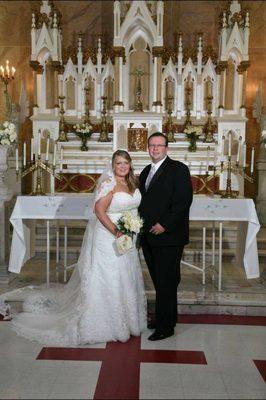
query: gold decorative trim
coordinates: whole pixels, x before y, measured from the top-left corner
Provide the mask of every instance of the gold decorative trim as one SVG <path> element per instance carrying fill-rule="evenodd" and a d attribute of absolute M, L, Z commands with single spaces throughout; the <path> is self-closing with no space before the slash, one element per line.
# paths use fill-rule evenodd
<path fill-rule="evenodd" d="M 222 71 L 226 70 L 227 66 L 228 66 L 228 62 L 226 61 L 219 61 L 215 69 L 215 70 L 218 76 L 219 75 L 220 75 Z"/>
<path fill-rule="evenodd" d="M 238 66 L 237 71 L 239 74 L 243 74 L 248 68 L 250 66 L 250 62 L 248 61 L 242 61 Z"/>
<path fill-rule="evenodd" d="M 91 58 L 93 64 L 96 64 L 97 62 L 97 58 L 95 49 L 93 47 L 89 47 L 84 51 L 83 56 L 83 64 L 87 63 L 88 59 Z"/>
<path fill-rule="evenodd" d="M 164 47 L 162 46 L 154 46 L 152 49 L 152 56 L 155 57 L 163 57 L 164 51 Z"/>
<path fill-rule="evenodd" d="M 43 66 L 38 62 L 40 61 L 35 60 L 37 61 L 32 61 L 32 59 L 29 63 L 30 67 L 34 70 L 33 71 L 37 72 L 37 74 L 42 74 L 43 72 Z"/>

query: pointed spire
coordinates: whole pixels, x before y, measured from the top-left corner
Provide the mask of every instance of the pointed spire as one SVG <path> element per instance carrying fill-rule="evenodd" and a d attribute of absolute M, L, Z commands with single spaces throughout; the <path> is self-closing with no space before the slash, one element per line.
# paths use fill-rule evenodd
<path fill-rule="evenodd" d="M 224 10 L 223 14 L 222 25 L 223 28 L 226 28 L 227 24 L 226 12 Z"/>
<path fill-rule="evenodd" d="M 97 59 L 97 66 L 98 72 L 101 72 L 102 58 L 101 42 L 101 41 L 100 37 L 98 40 L 98 44 Z"/>
<path fill-rule="evenodd" d="M 54 11 L 53 20 L 53 28 L 56 29 L 58 28 L 58 24 L 56 11 L 55 13 Z"/>
<path fill-rule="evenodd" d="M 178 74 L 181 74 L 182 72 L 183 55 L 183 49 L 182 38 L 182 34 L 180 31 L 178 35 L 179 36 L 178 45 Z"/>
<path fill-rule="evenodd" d="M 198 45 L 197 62 L 197 73 L 200 74 L 201 74 L 202 66 L 202 33 L 199 33 L 198 36 Z"/>
<path fill-rule="evenodd" d="M 249 11 L 247 11 L 245 17 L 245 27 L 248 28 L 249 28 L 250 24 L 249 26 Z"/>
<path fill-rule="evenodd" d="M 32 13 L 32 23 L 31 28 L 36 28 L 36 24 L 35 13 Z"/>

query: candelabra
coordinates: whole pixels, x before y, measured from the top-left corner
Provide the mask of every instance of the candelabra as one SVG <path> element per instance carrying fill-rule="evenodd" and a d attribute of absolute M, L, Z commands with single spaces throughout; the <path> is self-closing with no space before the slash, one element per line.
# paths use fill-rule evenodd
<path fill-rule="evenodd" d="M 53 164 L 49 163 L 49 148 L 50 138 L 47 139 L 46 148 L 46 157 L 43 163 L 41 155 L 40 134 L 40 130 L 38 133 L 38 151 L 37 158 L 35 153 L 33 153 L 33 138 L 31 141 L 31 160 L 27 163 L 26 156 L 26 144 L 24 141 L 23 148 L 23 160 L 22 167 L 23 168 L 19 169 L 18 160 L 18 148 L 16 148 L 16 174 L 18 180 L 19 174 L 23 178 L 31 173 L 34 174 L 35 170 L 37 174 L 34 188 L 30 195 L 34 196 L 36 195 L 40 196 L 45 195 L 43 188 L 43 173 L 45 170 L 48 174 L 61 181 L 62 177 L 55 172 L 56 166 L 56 144 L 54 147 Z"/>
<path fill-rule="evenodd" d="M 101 113 L 102 117 L 101 118 L 101 126 L 100 135 L 98 141 L 101 142 L 109 142 L 110 140 L 108 136 L 108 125 L 106 116 L 107 112 L 106 107 L 106 102 L 107 98 L 106 96 L 102 96 L 101 98 L 103 101 L 103 105 Z"/>
<path fill-rule="evenodd" d="M 204 127 L 205 136 L 205 140 L 204 141 L 209 143 L 214 142 L 213 133 L 215 125 L 213 122 L 211 115 L 212 115 L 212 103 L 213 97 L 210 95 L 208 95 L 207 98 L 207 112 L 208 118 L 207 116 L 207 121 Z"/>
<path fill-rule="evenodd" d="M 167 127 L 167 137 L 169 142 L 175 142 L 173 125 L 172 116 L 172 111 L 173 103 L 172 103 L 174 98 L 170 95 L 167 99 L 167 112 L 168 116 L 166 125 Z"/>
<path fill-rule="evenodd" d="M 60 106 L 60 112 L 59 110 L 60 115 L 59 126 L 59 135 L 58 140 L 59 142 L 63 142 L 68 141 L 67 135 L 65 131 L 65 122 L 64 113 L 65 115 L 64 104 L 65 96 L 59 96 Z"/>
<path fill-rule="evenodd" d="M 8 120 L 8 117 L 10 109 L 11 106 L 10 101 L 8 94 L 8 85 L 10 81 L 14 79 L 15 71 L 16 71 L 14 67 L 12 66 L 10 72 L 9 62 L 10 61 L 6 60 L 6 64 L 5 69 L 1 64 L 0 69 L 0 77 L 5 87 L 4 92 L 6 103 L 6 115 Z"/>
<path fill-rule="evenodd" d="M 252 183 L 254 182 L 254 147 L 252 147 L 251 155 L 250 172 L 251 176 L 247 175 L 246 170 L 247 172 L 246 161 L 246 145 L 244 142 L 243 149 L 243 158 L 242 165 L 240 165 L 240 152 L 242 140 L 241 135 L 238 140 L 238 146 L 236 159 L 235 163 L 232 159 L 232 143 L 233 131 L 230 130 L 228 133 L 228 151 L 227 160 L 224 160 L 225 134 L 222 138 L 222 160 L 219 168 L 217 168 L 217 173 L 220 174 L 226 171 L 226 189 L 223 191 L 221 191 L 221 198 L 235 198 L 238 196 L 233 192 L 232 187 L 232 173 L 240 175 L 245 179 Z"/>

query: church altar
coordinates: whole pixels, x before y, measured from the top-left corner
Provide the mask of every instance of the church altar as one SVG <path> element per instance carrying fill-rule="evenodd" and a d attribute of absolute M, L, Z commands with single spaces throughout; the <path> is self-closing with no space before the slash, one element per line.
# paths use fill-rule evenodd
<path fill-rule="evenodd" d="M 39 11 L 33 11 L 31 26 L 31 66 L 34 78 L 34 104 L 32 117 L 33 135 L 31 146 L 31 154 L 38 148 L 42 154 L 46 145 L 49 153 L 47 159 L 55 159 L 55 173 L 61 175 L 62 183 L 44 177 L 44 184 L 47 192 L 91 191 L 106 162 L 111 156 L 113 151 L 121 147 L 130 151 L 137 174 L 141 171 L 147 160 L 146 147 L 148 136 L 155 131 L 163 131 L 170 140 L 170 156 L 187 164 L 195 179 L 203 184 L 204 191 L 194 189 L 195 193 L 214 193 L 218 190 L 224 190 L 227 184 L 227 175 L 229 168 L 232 190 L 244 196 L 244 179 L 251 179 L 254 169 L 254 162 L 246 163 L 246 153 L 255 152 L 246 146 L 246 82 L 249 63 L 249 38 L 250 30 L 249 11 L 241 9 L 239 1 L 232 1 L 217 22 L 217 35 L 218 53 L 211 49 L 203 39 L 203 34 L 199 32 L 194 48 L 186 48 L 181 33 L 176 36 L 173 48 L 169 48 L 164 37 L 164 1 L 113 1 L 113 39 L 111 47 L 106 47 L 99 36 L 96 47 L 87 47 L 81 32 L 76 39 L 76 44 L 67 49 L 63 46 L 62 13 L 48 1 L 42 0 Z M 93 133 L 88 139 L 88 151 L 81 151 L 74 126 L 85 122 L 91 124 Z M 186 133 L 188 127 L 200 128 L 202 133 L 197 142 L 196 152 L 189 152 L 190 139 Z M 85 180 L 89 181 L 85 189 L 79 182 Z M 212 174 L 217 182 L 213 190 Z M 31 168 L 32 158 L 25 167 Z"/>
<path fill-rule="evenodd" d="M 15 273 L 19 273 L 24 263 L 32 257 L 33 253 L 31 236 L 33 232 L 27 225 L 27 221 L 32 220 L 45 220 L 47 227 L 47 257 L 46 261 L 47 271 L 47 285 L 49 285 L 50 255 L 50 249 L 49 230 L 51 221 L 60 220 L 66 221 L 65 226 L 67 226 L 67 220 L 88 220 L 93 215 L 92 204 L 93 194 L 69 194 L 64 196 L 60 195 L 52 196 L 18 196 L 10 221 L 14 228 L 13 233 L 9 265 L 9 271 Z M 246 237 L 238 238 L 244 243 L 243 248 L 238 248 L 242 253 L 237 257 L 244 265 L 247 279 L 256 278 L 260 276 L 256 236 L 260 228 L 253 200 L 251 199 L 228 199 L 214 198 L 202 196 L 194 196 L 190 212 L 190 221 L 202 221 L 202 226 L 207 220 L 219 223 L 218 273 L 218 289 L 221 290 L 222 286 L 222 223 L 225 221 L 237 221 L 248 226 Z M 66 262 L 67 256 L 67 231 L 65 227 L 65 248 L 64 273 L 67 268 Z M 57 255 L 59 251 L 59 240 L 57 243 Z M 239 226 L 239 230 L 243 233 L 243 226 Z M 206 245 L 203 241 L 203 249 Z"/>

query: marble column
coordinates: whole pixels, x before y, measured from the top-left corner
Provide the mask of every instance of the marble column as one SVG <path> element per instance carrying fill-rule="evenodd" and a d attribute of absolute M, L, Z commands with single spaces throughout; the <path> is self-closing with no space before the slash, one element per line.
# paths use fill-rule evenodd
<path fill-rule="evenodd" d="M 115 78 L 114 87 L 114 107 L 116 112 L 122 111 L 122 109 L 124 105 L 121 94 L 122 92 L 122 65 L 125 61 L 125 48 L 123 47 L 114 47 L 115 62 L 114 71 Z"/>
<path fill-rule="evenodd" d="M 162 63 L 163 47 L 159 46 L 155 46 L 152 50 L 152 54 L 154 58 L 154 63 L 156 66 L 155 70 L 156 76 L 154 77 L 156 80 L 156 85 L 153 86 L 156 88 L 156 95 L 155 99 L 157 99 L 153 102 L 153 106 L 155 106 L 157 112 L 160 112 L 162 107 Z"/>
<path fill-rule="evenodd" d="M 242 84 L 241 103 L 241 108 L 244 109 L 246 108 L 246 92 L 247 74 L 247 69 L 249 66 L 250 65 L 249 61 L 242 61 L 239 66 L 238 65 L 237 71 L 239 75 L 242 75 Z"/>
<path fill-rule="evenodd" d="M 225 95 L 225 89 L 226 75 L 227 61 L 220 61 L 217 66 L 216 69 L 217 76 L 218 75 L 220 75 L 220 80 L 219 99 L 219 107 L 218 107 L 221 111 L 224 109 Z"/>
<path fill-rule="evenodd" d="M 256 163 L 257 174 L 258 178 L 258 185 L 256 201 L 256 207 L 258 215 L 259 220 L 262 225 L 266 225 L 266 190 L 265 192 L 266 184 L 266 151 L 265 144 L 261 144 L 260 152 L 259 157 Z M 265 133 L 266 131 L 266 115 L 265 117 Z"/>

